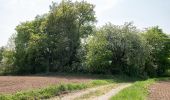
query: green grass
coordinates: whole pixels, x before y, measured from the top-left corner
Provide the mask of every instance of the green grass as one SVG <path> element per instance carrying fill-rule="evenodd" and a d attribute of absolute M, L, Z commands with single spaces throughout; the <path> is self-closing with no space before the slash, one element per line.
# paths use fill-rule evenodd
<path fill-rule="evenodd" d="M 148 87 L 149 85 L 154 83 L 156 81 L 153 79 L 149 79 L 145 81 L 138 81 L 136 82 L 131 86 L 122 90 L 123 91 L 119 91 L 121 92 L 111 98 L 110 100 L 146 100 L 146 98 L 148 94 Z"/>
<path fill-rule="evenodd" d="M 143 81 L 139 81 L 135 82 L 132 86 L 129 87 L 124 89 L 121 91 L 116 95 L 109 99 L 112 100 L 147 100 L 148 93 L 148 89 L 149 85 L 150 85 L 156 82 L 157 81 L 165 81 L 170 80 L 170 77 L 161 77 L 163 78 L 158 78 L 150 79 Z"/>

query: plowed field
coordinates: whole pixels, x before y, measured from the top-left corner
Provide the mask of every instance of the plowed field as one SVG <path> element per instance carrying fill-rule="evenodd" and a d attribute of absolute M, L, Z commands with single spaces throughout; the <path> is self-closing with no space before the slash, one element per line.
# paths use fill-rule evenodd
<path fill-rule="evenodd" d="M 150 95 L 149 96 L 149 100 L 170 100 L 170 81 L 164 81 L 156 83 L 152 85 L 151 85 L 149 89 Z"/>
<path fill-rule="evenodd" d="M 59 75 L 55 76 L 0 76 L 0 93 L 14 93 L 16 92 L 28 90 L 32 89 L 41 88 L 51 85 L 59 84 L 64 83 L 78 83 L 87 82 L 93 79 L 91 79 L 91 78 L 79 76 L 62 76 Z"/>

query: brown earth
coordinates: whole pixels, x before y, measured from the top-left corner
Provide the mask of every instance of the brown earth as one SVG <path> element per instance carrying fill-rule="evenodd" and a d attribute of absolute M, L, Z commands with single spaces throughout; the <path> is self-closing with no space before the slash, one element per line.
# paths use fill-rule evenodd
<path fill-rule="evenodd" d="M 0 76 L 0 93 L 15 93 L 20 91 L 33 89 L 37 88 L 41 88 L 51 85 L 66 83 L 76 83 L 80 82 L 78 83 L 86 82 L 92 80 L 91 78 L 80 76 L 62 76 L 59 75 L 55 76 Z"/>
<path fill-rule="evenodd" d="M 162 81 L 157 83 L 156 83 L 150 86 L 149 91 L 150 95 L 149 93 L 149 98 L 147 99 L 152 100 L 170 100 L 170 81 Z"/>

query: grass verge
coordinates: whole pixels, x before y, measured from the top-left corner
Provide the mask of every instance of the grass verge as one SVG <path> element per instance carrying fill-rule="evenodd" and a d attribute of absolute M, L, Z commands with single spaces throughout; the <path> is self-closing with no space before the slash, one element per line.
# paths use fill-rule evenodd
<path fill-rule="evenodd" d="M 132 86 L 129 87 L 124 89 L 117 94 L 118 95 L 113 96 L 110 100 L 146 100 L 146 98 L 148 94 L 148 86 L 154 83 L 155 81 L 155 79 L 149 79 L 145 81 L 139 81 L 135 82 Z"/>

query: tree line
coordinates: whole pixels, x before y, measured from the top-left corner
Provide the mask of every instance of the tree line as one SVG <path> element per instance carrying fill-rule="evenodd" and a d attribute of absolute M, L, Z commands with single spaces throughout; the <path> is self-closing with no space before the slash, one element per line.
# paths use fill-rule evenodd
<path fill-rule="evenodd" d="M 146 77 L 151 76 L 159 76 L 164 74 L 169 67 L 170 61 L 169 62 L 170 48 L 170 40 L 169 36 L 162 31 L 158 26 L 148 28 L 145 30 L 141 31 L 135 27 L 132 23 L 126 23 L 123 25 L 115 25 L 108 23 L 101 27 L 96 27 L 95 25 L 97 22 L 95 13 L 94 8 L 95 6 L 85 1 L 77 2 L 79 1 L 73 2 L 70 0 L 64 0 L 59 4 L 53 2 L 48 13 L 41 15 L 36 16 L 34 20 L 24 22 L 15 27 L 16 33 L 11 36 L 6 47 L 1 47 L 0 52 L 1 73 L 12 74 L 32 74 L 46 72 L 78 72 L 112 74 L 119 73 L 123 73 L 132 76 Z"/>

